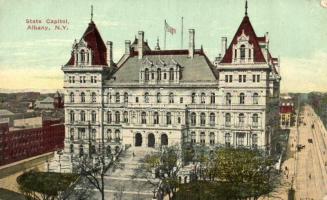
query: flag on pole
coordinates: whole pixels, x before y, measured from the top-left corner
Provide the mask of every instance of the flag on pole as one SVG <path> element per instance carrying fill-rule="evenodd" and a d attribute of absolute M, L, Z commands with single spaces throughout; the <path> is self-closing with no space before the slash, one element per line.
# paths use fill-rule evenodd
<path fill-rule="evenodd" d="M 165 20 L 165 31 L 168 32 L 173 35 L 174 34 L 176 33 L 176 29 L 168 25 L 168 24 Z"/>

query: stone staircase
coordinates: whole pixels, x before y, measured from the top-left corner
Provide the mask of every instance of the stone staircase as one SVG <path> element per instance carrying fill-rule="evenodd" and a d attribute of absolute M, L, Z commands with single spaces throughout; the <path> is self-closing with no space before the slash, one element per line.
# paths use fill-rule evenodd
<path fill-rule="evenodd" d="M 131 147 L 122 153 L 120 157 L 119 157 L 122 168 L 108 173 L 105 180 L 106 199 L 133 200 L 151 200 L 153 196 L 153 192 L 155 188 L 152 184 L 150 184 L 146 178 L 142 175 L 144 172 L 141 167 L 142 166 L 145 155 L 149 154 L 154 151 L 154 149 L 138 147 Z"/>

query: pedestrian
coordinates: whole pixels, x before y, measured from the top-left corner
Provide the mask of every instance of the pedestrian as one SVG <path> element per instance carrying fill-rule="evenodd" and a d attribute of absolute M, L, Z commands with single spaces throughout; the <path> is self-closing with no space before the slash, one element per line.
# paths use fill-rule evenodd
<path fill-rule="evenodd" d="M 309 179 L 311 179 L 311 172 L 309 175 Z"/>
<path fill-rule="evenodd" d="M 134 150 L 132 154 L 132 155 L 134 159 L 135 155 Z"/>

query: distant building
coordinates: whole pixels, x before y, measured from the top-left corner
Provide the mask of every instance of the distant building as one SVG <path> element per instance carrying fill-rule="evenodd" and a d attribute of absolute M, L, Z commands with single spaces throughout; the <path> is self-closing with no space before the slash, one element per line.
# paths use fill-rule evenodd
<path fill-rule="evenodd" d="M 283 96 L 285 97 L 281 97 L 280 102 L 280 126 L 282 129 L 286 129 L 291 127 L 294 126 L 295 122 L 295 114 L 294 103 L 292 97 L 288 96 Z"/>
<path fill-rule="evenodd" d="M 11 131 L 9 128 L 8 122 L 0 123 L 0 165 L 4 165 L 31 157 L 35 156 L 49 152 L 55 151 L 63 148 L 64 144 L 64 125 L 59 123 L 58 119 L 57 121 L 43 121 L 43 125 L 38 128 L 20 129 Z"/>
<path fill-rule="evenodd" d="M 37 128 L 42 127 L 42 117 L 38 116 L 39 117 L 24 118 L 20 119 L 16 119 L 13 121 L 13 125 L 14 127 L 12 128 Z"/>
<path fill-rule="evenodd" d="M 54 109 L 54 98 L 50 97 L 46 97 L 45 99 L 41 100 L 37 100 L 35 103 L 35 108 L 38 109 Z"/>
<path fill-rule="evenodd" d="M 0 109 L 0 118 L 4 118 L 13 117 L 14 115 L 14 113 L 8 110 L 4 109 Z"/>
<path fill-rule="evenodd" d="M 54 106 L 56 109 L 60 109 L 64 107 L 64 100 L 63 95 L 62 95 L 57 91 L 54 97 Z"/>

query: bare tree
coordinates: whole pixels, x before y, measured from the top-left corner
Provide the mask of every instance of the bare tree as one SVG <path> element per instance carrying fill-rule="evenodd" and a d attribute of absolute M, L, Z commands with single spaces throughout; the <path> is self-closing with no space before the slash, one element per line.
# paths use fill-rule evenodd
<path fill-rule="evenodd" d="M 88 155 L 84 155 L 77 159 L 76 166 L 76 170 L 80 175 L 82 179 L 86 179 L 90 185 L 99 191 L 101 195 L 101 199 L 104 200 L 105 198 L 105 183 L 104 178 L 107 173 L 121 167 L 118 157 L 121 151 L 121 148 L 115 150 L 114 152 L 110 151 L 105 152 L 103 148 L 99 150 L 98 154 L 92 154 L 92 152 Z M 83 189 L 89 189 L 89 186 Z M 80 186 L 83 187 L 83 185 Z"/>
<path fill-rule="evenodd" d="M 156 152 L 146 156 L 144 160 L 144 164 L 138 169 L 138 174 L 142 176 L 147 179 L 147 183 L 149 183 L 159 190 L 153 193 L 157 192 L 158 196 L 168 194 L 169 199 L 172 199 L 177 190 L 179 184 L 178 173 L 182 166 L 181 150 L 179 146 L 171 146 L 169 147 L 164 147 L 160 149 L 160 150 Z"/>

